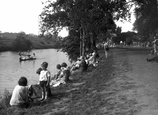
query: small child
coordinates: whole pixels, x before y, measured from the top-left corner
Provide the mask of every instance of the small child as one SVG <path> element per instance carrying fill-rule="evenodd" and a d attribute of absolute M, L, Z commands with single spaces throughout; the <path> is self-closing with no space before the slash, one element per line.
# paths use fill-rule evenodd
<path fill-rule="evenodd" d="M 39 73 L 43 70 L 42 69 L 41 67 L 37 69 L 36 73 L 39 75 L 41 74 Z"/>
<path fill-rule="evenodd" d="M 77 61 L 72 64 L 71 71 L 74 71 L 80 68 L 81 59 L 78 58 Z"/>
<path fill-rule="evenodd" d="M 21 108 L 25 108 L 29 107 L 29 86 L 27 84 L 27 78 L 23 77 L 21 77 L 18 82 L 18 85 L 16 85 L 13 91 L 12 96 L 10 101 L 10 105 L 12 106 L 16 106 Z"/>
<path fill-rule="evenodd" d="M 48 64 L 47 62 L 43 62 L 41 65 L 42 70 L 40 72 L 39 78 L 41 89 L 42 87 L 42 97 L 41 101 L 42 101 L 46 99 L 47 99 L 47 97 L 51 95 L 50 87 L 49 82 L 50 84 L 50 77 L 51 75 L 49 71 L 47 70 Z"/>
<path fill-rule="evenodd" d="M 56 65 L 57 71 L 58 72 L 54 75 L 54 79 L 57 80 L 58 80 L 61 73 L 61 65 L 59 64 Z"/>
<path fill-rule="evenodd" d="M 71 73 L 69 69 L 68 70 L 67 65 L 64 61 L 61 65 L 61 71 L 62 69 L 60 76 L 61 80 L 62 78 L 62 83 L 64 83 L 64 84 L 69 81 L 70 81 L 69 76 L 70 78 Z"/>

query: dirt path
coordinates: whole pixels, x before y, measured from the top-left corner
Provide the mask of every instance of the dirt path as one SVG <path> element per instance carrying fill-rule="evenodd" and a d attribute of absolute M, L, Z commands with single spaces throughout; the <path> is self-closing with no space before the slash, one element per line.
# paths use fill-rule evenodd
<path fill-rule="evenodd" d="M 158 69 L 158 63 L 151 63 L 146 61 L 147 56 L 147 52 L 143 50 L 141 51 L 132 50 L 128 51 L 126 50 L 122 50 L 121 53 L 119 49 L 118 52 L 119 53 L 113 54 L 115 56 L 114 60 L 116 68 L 115 70 L 118 70 L 118 77 L 117 77 L 114 79 L 113 80 L 118 83 L 116 83 L 121 89 L 119 93 L 118 92 L 118 96 L 123 96 L 125 99 L 122 100 L 127 100 L 127 103 L 129 103 L 129 109 L 133 111 L 136 115 L 158 115 L 158 72 L 157 67 Z M 127 114 L 131 114 L 130 113 L 133 115 L 131 111 Z M 128 110 L 127 108 L 126 111 Z"/>

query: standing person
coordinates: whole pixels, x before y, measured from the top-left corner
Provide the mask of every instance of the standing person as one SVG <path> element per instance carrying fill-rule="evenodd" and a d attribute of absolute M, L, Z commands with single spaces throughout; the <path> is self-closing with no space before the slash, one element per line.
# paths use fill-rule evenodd
<path fill-rule="evenodd" d="M 51 92 L 49 82 L 50 84 L 50 77 L 51 75 L 49 71 L 47 70 L 48 64 L 47 62 L 43 62 L 41 65 L 42 70 L 40 72 L 39 78 L 41 89 L 42 87 L 42 97 L 41 101 L 45 100 L 46 98 L 47 100 L 47 97 L 51 96 Z"/>
<path fill-rule="evenodd" d="M 28 108 L 29 106 L 29 86 L 27 85 L 27 81 L 28 82 L 26 77 L 21 77 L 18 82 L 18 85 L 16 85 L 13 91 L 12 96 L 10 101 L 10 105 L 12 106 L 16 106 L 22 108 Z"/>
<path fill-rule="evenodd" d="M 109 47 L 108 41 L 107 40 L 104 44 L 104 50 L 106 59 L 108 57 Z"/>
<path fill-rule="evenodd" d="M 154 54 L 158 55 L 157 54 L 157 44 L 158 40 L 155 36 L 154 38 L 153 45 Z"/>

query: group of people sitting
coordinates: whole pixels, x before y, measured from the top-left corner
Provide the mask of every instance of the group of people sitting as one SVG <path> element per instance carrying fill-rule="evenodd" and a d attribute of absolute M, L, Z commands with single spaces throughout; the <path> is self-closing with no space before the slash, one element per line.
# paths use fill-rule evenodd
<path fill-rule="evenodd" d="M 68 67 L 68 66 L 64 61 L 62 64 L 58 64 L 56 65 L 57 71 L 55 75 L 51 78 L 50 84 L 52 87 L 56 87 L 60 85 L 61 84 L 65 84 L 70 81 L 70 76 L 71 74 L 70 67 Z"/>
<path fill-rule="evenodd" d="M 61 65 L 59 64 L 57 65 L 57 69 L 59 70 L 57 74 L 55 74 L 52 78 L 50 71 L 46 68 L 48 68 L 48 64 L 47 62 L 43 62 L 41 65 L 41 67 L 37 69 L 36 73 L 39 75 L 39 84 L 32 85 L 28 86 L 28 82 L 26 77 L 21 77 L 18 82 L 18 85 L 16 85 L 12 93 L 12 95 L 10 101 L 10 105 L 12 106 L 16 106 L 21 108 L 25 108 L 29 107 L 30 102 L 32 102 L 35 100 L 32 97 L 33 93 L 36 93 L 34 88 L 36 85 L 40 86 L 41 92 L 42 92 L 41 95 L 42 96 L 39 100 L 38 98 L 39 101 L 43 101 L 47 99 L 49 97 L 51 97 L 51 85 L 57 85 L 52 83 L 52 81 L 56 80 L 56 82 L 65 84 L 65 83 L 69 81 L 70 73 L 70 72 L 67 67 L 67 65 L 64 61 Z"/>
<path fill-rule="evenodd" d="M 96 67 L 98 65 L 99 61 L 99 55 L 97 51 L 98 50 L 95 50 L 91 53 L 87 53 L 84 58 L 83 56 L 82 56 L 78 58 L 76 62 L 73 62 L 71 69 L 71 71 L 73 71 L 79 69 L 82 71 L 86 71 L 88 67 L 88 66 L 92 66 Z"/>
<path fill-rule="evenodd" d="M 52 76 L 51 75 L 50 71 L 46 68 L 48 68 L 48 64 L 49 63 L 45 62 L 42 63 L 40 68 L 38 68 L 36 72 L 39 76 L 39 84 L 40 88 L 42 91 L 41 95 L 42 95 L 39 101 L 43 101 L 47 99 L 49 97 L 51 97 L 51 87 L 56 87 L 60 85 L 61 84 L 65 84 L 70 81 L 70 76 L 74 71 L 79 70 L 83 72 L 87 70 L 88 66 L 92 65 L 93 66 L 97 66 L 98 62 L 99 55 L 96 50 L 93 53 L 89 54 L 87 54 L 84 58 L 83 56 L 79 58 L 78 59 L 75 63 L 72 64 L 72 66 L 68 66 L 64 61 L 62 64 L 57 64 L 56 66 L 57 70 L 58 70 L 56 74 Z M 32 96 L 34 92 L 34 85 L 32 85 L 28 86 L 28 82 L 26 77 L 21 77 L 18 82 L 18 86 L 17 84 L 14 89 L 11 97 L 10 104 L 12 106 L 16 106 L 20 107 L 25 108 L 29 107 L 30 102 L 32 102 L 33 101 Z"/>

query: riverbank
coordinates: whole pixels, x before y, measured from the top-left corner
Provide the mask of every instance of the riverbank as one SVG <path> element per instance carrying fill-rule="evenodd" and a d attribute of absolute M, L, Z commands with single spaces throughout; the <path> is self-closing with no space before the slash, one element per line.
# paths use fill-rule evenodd
<path fill-rule="evenodd" d="M 88 68 L 88 71 L 84 73 L 77 73 L 72 76 L 72 82 L 52 89 L 53 96 L 48 100 L 42 103 L 37 103 L 33 104 L 31 108 L 22 110 L 18 110 L 14 108 L 3 109 L 0 114 L 17 115 L 17 114 L 30 115 L 38 114 L 47 115 L 62 115 L 60 114 L 67 115 L 109 115 L 149 115 L 150 110 L 152 111 L 153 104 L 157 103 L 149 103 L 152 96 L 145 95 L 144 88 L 146 84 L 144 79 L 144 82 L 140 82 L 142 75 L 146 76 L 147 83 L 148 81 L 147 77 L 152 76 L 149 72 L 153 74 L 157 74 L 155 69 L 145 70 L 146 66 L 151 67 L 157 67 L 157 64 L 147 62 L 146 59 L 148 51 L 147 50 L 127 49 L 112 49 L 110 52 L 109 58 L 105 59 L 103 51 L 99 51 L 101 60 L 100 58 L 99 66 L 95 68 Z M 158 98 L 152 98 L 152 102 Z M 147 98 L 148 100 L 146 103 L 144 102 Z M 149 111 L 144 111 L 147 109 Z M 152 115 L 157 115 L 153 113 Z M 156 113 L 156 110 L 153 111 Z"/>

